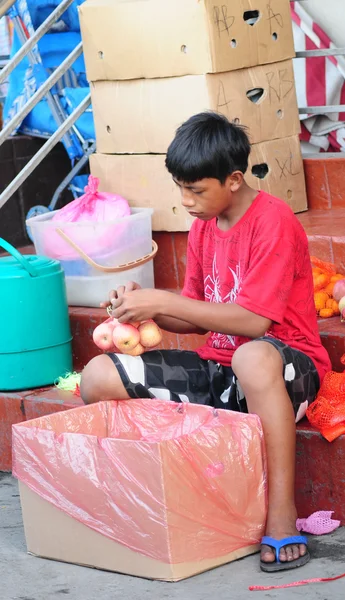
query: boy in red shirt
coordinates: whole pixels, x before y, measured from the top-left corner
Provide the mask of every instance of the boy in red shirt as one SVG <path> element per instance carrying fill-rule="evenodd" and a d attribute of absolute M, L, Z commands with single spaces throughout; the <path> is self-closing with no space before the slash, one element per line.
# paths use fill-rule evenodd
<path fill-rule="evenodd" d="M 303 417 L 307 407 L 314 399 L 324 375 L 331 367 L 328 356 L 320 341 L 313 298 L 313 283 L 307 239 L 302 227 L 290 208 L 277 198 L 250 188 L 244 181 L 251 146 L 243 128 L 230 123 L 224 116 L 209 112 L 193 116 L 179 128 L 167 152 L 166 165 L 181 193 L 182 204 L 195 219 L 189 234 L 185 283 L 181 296 L 165 291 L 140 288 L 133 282 L 109 294 L 114 316 L 121 322 L 154 319 L 161 328 L 176 333 L 211 333 L 205 345 L 195 352 L 172 350 L 155 350 L 138 357 L 116 354 L 97 356 L 87 366 L 82 374 L 81 395 L 86 404 L 101 400 L 154 397 L 180 402 L 194 402 L 221 408 L 255 413 L 261 418 L 267 451 L 269 488 L 266 534 L 262 541 L 260 568 L 266 571 L 288 569 L 304 565 L 310 558 L 305 539 L 296 530 L 296 511 L 294 499 L 295 463 L 295 422 Z"/>

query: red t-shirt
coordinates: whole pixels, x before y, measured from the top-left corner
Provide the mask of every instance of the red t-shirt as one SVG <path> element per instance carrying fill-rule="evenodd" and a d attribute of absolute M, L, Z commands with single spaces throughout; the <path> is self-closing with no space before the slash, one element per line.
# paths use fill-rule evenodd
<path fill-rule="evenodd" d="M 183 295 L 197 300 L 220 303 L 235 303 L 252 312 L 269 319 L 273 322 L 267 334 L 308 355 L 313 361 L 318 371 L 321 381 L 331 366 L 327 352 L 322 346 L 319 334 L 313 296 L 313 282 L 307 238 L 301 225 L 286 203 L 261 191 L 243 217 L 228 232 L 218 229 L 216 219 L 206 222 L 197 219 L 192 226 L 188 237 L 187 266 Z M 206 344 L 197 351 L 200 357 L 206 360 L 212 360 L 225 366 L 230 366 L 234 352 L 241 344 L 248 342 L 249 338 L 211 332 Z"/>

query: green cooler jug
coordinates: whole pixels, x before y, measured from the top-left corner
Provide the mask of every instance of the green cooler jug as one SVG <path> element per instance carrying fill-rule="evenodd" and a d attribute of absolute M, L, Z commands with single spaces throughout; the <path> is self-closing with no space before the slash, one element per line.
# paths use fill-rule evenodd
<path fill-rule="evenodd" d="M 0 258 L 0 391 L 10 391 L 33 388 L 53 384 L 57 378 L 72 370 L 72 362 L 71 337 L 64 274 L 59 262 L 49 258 L 32 255 L 24 257 L 12 246 L 0 237 L 0 247 L 11 254 Z"/>

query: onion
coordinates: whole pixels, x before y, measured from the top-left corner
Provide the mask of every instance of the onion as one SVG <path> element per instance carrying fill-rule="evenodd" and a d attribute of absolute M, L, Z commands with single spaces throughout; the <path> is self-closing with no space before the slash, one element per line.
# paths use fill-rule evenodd
<path fill-rule="evenodd" d="M 341 279 L 335 283 L 333 290 L 333 297 L 338 303 L 345 295 L 345 279 Z"/>
<path fill-rule="evenodd" d="M 345 308 L 345 296 L 344 296 L 340 299 L 339 304 L 339 310 L 342 314 Z"/>

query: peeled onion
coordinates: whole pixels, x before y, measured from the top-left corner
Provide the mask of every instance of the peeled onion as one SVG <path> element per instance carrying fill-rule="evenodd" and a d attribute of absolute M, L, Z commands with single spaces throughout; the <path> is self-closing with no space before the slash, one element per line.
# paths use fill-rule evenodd
<path fill-rule="evenodd" d="M 345 308 L 345 296 L 344 296 L 340 299 L 339 304 L 339 309 L 340 313 L 344 313 L 343 312 Z"/>
<path fill-rule="evenodd" d="M 336 282 L 333 289 L 333 293 L 332 294 L 334 299 L 338 302 L 345 296 L 345 278 Z"/>

